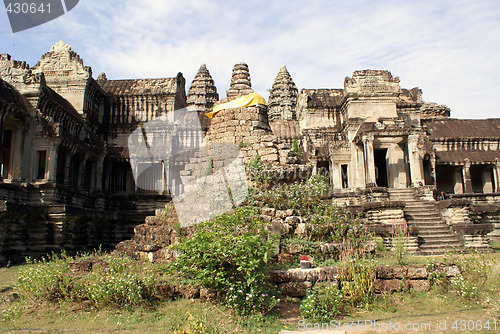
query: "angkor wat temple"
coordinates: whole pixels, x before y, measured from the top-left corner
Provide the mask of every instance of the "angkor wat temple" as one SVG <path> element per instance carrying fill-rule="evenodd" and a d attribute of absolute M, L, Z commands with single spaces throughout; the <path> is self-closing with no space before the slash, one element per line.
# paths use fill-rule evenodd
<path fill-rule="evenodd" d="M 453 226 L 490 223 L 498 227 L 500 199 L 500 119 L 461 120 L 450 118 L 450 109 L 443 105 L 423 102 L 421 89 L 401 89 L 398 78 L 385 70 L 361 70 L 346 78 L 342 89 L 298 89 L 285 66 L 280 69 L 270 91 L 268 104 L 223 110 L 210 119 L 204 115 L 216 105 L 253 93 L 248 66 L 242 63 L 234 65 L 228 96 L 220 102 L 215 84 L 206 66 L 202 64 L 186 95 L 185 80 L 180 73 L 174 78 L 109 80 L 104 73 L 94 79 L 91 70 L 70 46 L 60 41 L 31 68 L 25 61 L 12 60 L 9 54 L 0 54 L 0 178 L 0 262 L 60 249 L 77 250 L 101 245 L 110 246 L 131 236 L 132 228 L 170 201 L 169 182 L 180 182 L 169 178 L 164 161 L 156 161 L 157 167 L 143 176 L 146 189 L 137 187 L 130 164 L 127 143 L 129 135 L 142 124 L 188 106 L 198 111 L 205 138 L 210 142 L 224 142 L 238 145 L 246 162 L 258 155 L 264 161 L 288 171 L 326 171 L 330 177 L 334 196 L 339 203 L 356 205 L 376 197 L 395 202 L 406 202 L 405 217 L 420 225 L 422 249 L 436 247 L 444 240 L 448 244 L 485 243 L 483 232 L 479 241 L 473 229 L 452 229 Z M 177 138 L 185 142 L 202 140 L 197 134 L 195 138 Z M 498 228 L 489 235 L 498 235 Z"/>

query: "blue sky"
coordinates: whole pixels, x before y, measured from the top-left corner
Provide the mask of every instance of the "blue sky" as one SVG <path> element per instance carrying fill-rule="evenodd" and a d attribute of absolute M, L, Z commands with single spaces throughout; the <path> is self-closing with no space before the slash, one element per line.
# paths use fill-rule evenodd
<path fill-rule="evenodd" d="M 449 105 L 455 118 L 475 118 L 500 117 L 500 110 L 497 104 L 500 86 L 500 1 L 378 1 L 276 0 L 272 1 L 150 0 L 133 1 L 127 0 L 80 0 L 79 4 L 67 14 L 49 23 L 15 34 L 11 32 L 6 13 L 0 10 L 0 53 L 10 53 L 14 59 L 25 60 L 32 66 L 59 40 L 65 41 L 81 56 L 87 66 L 91 66 L 95 77 L 104 71 L 110 79 L 161 77 L 171 77 L 182 71 L 186 79 L 188 87 L 201 63 L 206 63 L 215 80 L 220 96 L 224 97 L 230 81 L 232 65 L 241 61 L 248 63 L 254 90 L 265 96 L 281 66 L 286 64 L 298 88 L 343 88 L 344 77 L 359 69 L 387 69 L 400 78 L 402 88 L 421 87 L 425 101 Z"/>

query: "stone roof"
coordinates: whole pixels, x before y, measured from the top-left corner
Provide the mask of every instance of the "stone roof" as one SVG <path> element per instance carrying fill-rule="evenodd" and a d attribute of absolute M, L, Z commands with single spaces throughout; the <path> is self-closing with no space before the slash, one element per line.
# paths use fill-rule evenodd
<path fill-rule="evenodd" d="M 475 151 L 467 150 L 456 150 L 450 151 L 436 152 L 436 162 L 439 164 L 448 164 L 463 165 L 465 160 L 465 159 L 469 159 L 472 164 L 483 164 L 494 163 L 496 159 L 500 159 L 500 150 L 473 150 Z"/>
<path fill-rule="evenodd" d="M 0 101 L 3 101 L 10 105 L 15 106 L 19 110 L 23 112 L 28 113 L 24 99 L 24 97 L 11 85 L 2 79 L 0 77 Z"/>
<path fill-rule="evenodd" d="M 436 119 L 423 121 L 423 126 L 424 124 L 431 139 L 444 138 L 491 138 L 500 139 L 500 118 L 494 119 L 477 119 L 473 120 L 451 119 Z"/>
<path fill-rule="evenodd" d="M 172 94 L 176 92 L 177 85 L 176 78 L 159 78 L 157 79 L 136 79 L 114 80 L 99 80 L 98 82 L 106 94 L 119 95 L 137 95 L 152 94 L 156 95 L 165 94 Z"/>
<path fill-rule="evenodd" d="M 60 95 L 55 92 L 54 90 L 49 87 L 45 86 L 42 86 L 41 90 L 47 97 L 49 99 L 54 102 L 62 109 L 73 116 L 82 121 L 84 121 L 83 120 L 82 116 L 78 113 L 72 104 Z"/>
<path fill-rule="evenodd" d="M 300 94 L 305 94 L 307 97 L 307 107 L 312 108 L 335 108 L 340 106 L 343 100 L 344 96 L 344 89 L 302 89 Z"/>

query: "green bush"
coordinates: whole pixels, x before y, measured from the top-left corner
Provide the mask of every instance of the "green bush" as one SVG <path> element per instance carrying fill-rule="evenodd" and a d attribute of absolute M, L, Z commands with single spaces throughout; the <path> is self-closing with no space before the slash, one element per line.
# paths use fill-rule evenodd
<path fill-rule="evenodd" d="M 258 313 L 262 314 L 266 314 L 274 308 L 279 301 L 279 292 L 276 286 L 266 282 L 253 282 L 252 284 L 248 285 L 230 287 L 228 292 L 227 292 L 225 301 L 227 306 L 235 310 L 238 314 L 246 316 Z"/>
<path fill-rule="evenodd" d="M 259 219 L 259 212 L 258 208 L 242 207 L 237 209 L 231 214 L 223 214 L 210 221 L 203 222 L 197 226 L 197 230 L 193 237 L 182 241 L 173 247 L 181 253 L 172 265 L 171 269 L 192 282 L 207 288 L 214 288 L 222 296 L 235 289 L 244 291 L 250 294 L 253 289 L 257 289 L 258 284 L 265 284 L 268 272 L 268 261 L 272 254 L 277 241 L 275 236 L 269 234 L 265 228 L 266 224 Z M 240 313 L 246 313 L 250 306 L 238 302 L 236 306 L 240 305 Z M 271 300 L 268 306 L 264 305 L 261 309 L 253 303 L 253 311 L 258 312 L 271 306 Z M 252 299 L 249 303 L 260 302 L 268 299 Z"/>
<path fill-rule="evenodd" d="M 20 291 L 23 298 L 35 301 L 41 300 L 53 302 L 60 301 L 76 301 L 89 300 L 97 307 L 108 305 L 125 306 L 132 306 L 144 302 L 150 302 L 155 298 L 156 286 L 156 278 L 152 272 L 144 271 L 140 262 L 129 258 L 115 258 L 110 256 L 102 257 L 104 259 L 97 262 L 103 265 L 93 265 L 92 271 L 76 274 L 71 272 L 69 266 L 71 262 L 88 259 L 84 257 L 69 258 L 64 253 L 60 256 L 53 255 L 39 261 L 35 260 L 27 260 L 35 266 L 29 266 L 21 270 L 19 276 Z"/>
<path fill-rule="evenodd" d="M 336 316 L 343 314 L 345 305 L 343 294 L 338 287 L 337 282 L 326 281 L 326 282 L 317 282 L 300 305 L 300 314 L 306 319 L 324 322 L 332 320 Z"/>
<path fill-rule="evenodd" d="M 345 207 L 338 207 L 333 204 L 323 204 L 321 203 L 316 205 L 312 213 L 309 217 L 307 225 L 310 232 L 308 237 L 311 241 L 340 243 L 348 241 L 357 245 L 371 237 L 361 222 L 359 213 L 350 211 Z"/>

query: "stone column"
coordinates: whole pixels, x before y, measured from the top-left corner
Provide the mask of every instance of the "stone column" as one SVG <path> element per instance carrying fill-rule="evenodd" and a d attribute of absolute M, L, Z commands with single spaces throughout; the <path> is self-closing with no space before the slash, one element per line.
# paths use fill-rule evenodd
<path fill-rule="evenodd" d="M 493 184 L 493 180 L 491 176 L 491 170 L 488 168 L 484 168 L 482 172 L 482 182 L 483 180 L 482 189 L 483 193 L 492 193 L 494 188 Z"/>
<path fill-rule="evenodd" d="M 57 155 L 57 147 L 54 143 L 47 151 L 47 167 L 48 165 L 47 172 L 47 181 L 54 182 L 56 181 Z"/>
<path fill-rule="evenodd" d="M 330 173 L 331 183 L 334 189 L 336 188 L 338 189 L 342 189 L 342 175 L 340 163 L 336 162 L 335 163 L 331 163 Z"/>
<path fill-rule="evenodd" d="M 436 158 L 435 154 L 431 154 L 430 156 L 431 172 L 431 178 L 435 187 L 437 187 L 436 170 Z"/>
<path fill-rule="evenodd" d="M 71 152 L 67 152 L 64 168 L 64 185 L 69 186 L 71 183 L 70 169 L 71 157 L 72 157 Z"/>
<path fill-rule="evenodd" d="M 500 159 L 498 158 L 495 159 L 494 170 L 494 192 L 500 192 Z"/>
<path fill-rule="evenodd" d="M 96 167 L 96 178 L 95 189 L 99 191 L 103 191 L 103 186 L 102 182 L 103 174 L 103 158 L 99 158 L 101 159 L 98 159 Z"/>
<path fill-rule="evenodd" d="M 84 182 L 90 182 L 90 180 L 85 180 L 85 168 L 88 158 L 85 156 L 84 155 L 82 160 L 81 158 L 78 176 L 77 184 L 75 186 L 74 184 L 74 189 L 81 190 Z"/>
<path fill-rule="evenodd" d="M 470 168 L 470 165 L 471 167 L 470 160 L 467 158 L 466 157 L 463 171 L 464 192 L 465 193 L 473 193 L 472 183 L 471 179 Z"/>
<path fill-rule="evenodd" d="M 373 143 L 373 136 L 363 136 L 362 141 L 363 139 L 364 151 L 365 173 L 365 179 L 366 187 L 376 187 L 376 178 L 374 158 Z"/>
<path fill-rule="evenodd" d="M 455 194 L 461 194 L 464 192 L 463 185 L 463 168 L 459 167 L 456 167 L 453 173 L 454 191 Z"/>
<path fill-rule="evenodd" d="M 408 148 L 408 158 L 410 170 L 411 182 L 411 186 L 415 187 L 423 185 L 422 176 L 421 172 L 422 168 L 419 154 L 418 153 L 418 135 L 408 135 L 408 140 L 407 144 Z"/>

